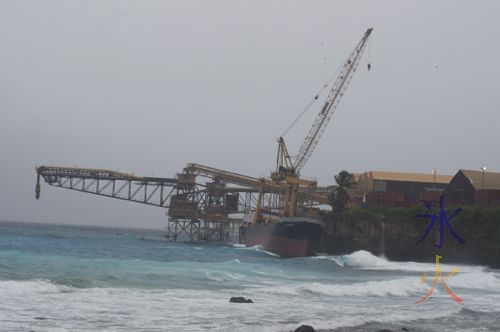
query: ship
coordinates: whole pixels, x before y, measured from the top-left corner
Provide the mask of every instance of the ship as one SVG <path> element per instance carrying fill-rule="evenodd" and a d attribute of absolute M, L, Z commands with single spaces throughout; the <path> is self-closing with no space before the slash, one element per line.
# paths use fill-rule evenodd
<path fill-rule="evenodd" d="M 253 223 L 240 227 L 240 237 L 242 242 L 248 247 L 259 246 L 265 250 L 276 254 L 284 258 L 302 257 L 315 255 L 321 248 L 323 224 L 322 220 L 306 217 L 283 217 L 275 220 L 264 222 Z"/>

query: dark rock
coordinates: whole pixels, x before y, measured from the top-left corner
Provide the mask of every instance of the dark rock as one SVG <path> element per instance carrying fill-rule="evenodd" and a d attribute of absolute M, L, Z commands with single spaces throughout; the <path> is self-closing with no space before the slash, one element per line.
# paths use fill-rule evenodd
<path fill-rule="evenodd" d="M 250 299 L 246 299 L 243 297 L 231 297 L 229 301 L 229 302 L 236 303 L 255 303 Z"/>
<path fill-rule="evenodd" d="M 36 320 L 45 320 L 50 319 L 48 317 L 38 316 L 33 318 Z"/>
<path fill-rule="evenodd" d="M 410 330 L 406 327 L 402 327 L 401 330 L 404 331 L 408 331 Z"/>
<path fill-rule="evenodd" d="M 392 330 L 386 329 L 382 329 L 380 330 L 376 331 L 378 332 L 394 332 Z"/>
<path fill-rule="evenodd" d="M 312 326 L 306 325 L 302 325 L 296 329 L 295 332 L 315 332 L 315 330 Z"/>

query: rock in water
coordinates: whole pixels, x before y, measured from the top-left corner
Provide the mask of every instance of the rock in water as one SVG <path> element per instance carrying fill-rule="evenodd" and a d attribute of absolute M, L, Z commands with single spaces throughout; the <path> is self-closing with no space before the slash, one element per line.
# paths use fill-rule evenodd
<path fill-rule="evenodd" d="M 243 297 L 231 297 L 229 301 L 229 302 L 236 303 L 255 303 L 250 299 L 246 299 Z"/>
<path fill-rule="evenodd" d="M 296 329 L 295 332 L 315 332 L 315 330 L 312 326 L 306 325 L 302 325 Z"/>

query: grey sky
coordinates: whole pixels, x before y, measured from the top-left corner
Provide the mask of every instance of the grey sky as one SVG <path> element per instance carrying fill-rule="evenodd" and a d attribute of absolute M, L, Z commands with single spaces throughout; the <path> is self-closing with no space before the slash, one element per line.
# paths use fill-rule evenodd
<path fill-rule="evenodd" d="M 189 161 L 256 176 L 268 175 L 274 166 L 277 139 L 346 57 L 368 27 L 375 29 L 361 65 L 314 154 L 302 172 L 305 176 L 317 177 L 322 184 L 331 184 L 333 175 L 343 169 L 355 172 L 371 170 L 454 173 L 460 168 L 475 169 L 485 165 L 491 170 L 500 171 L 500 156 L 496 151 L 500 140 L 499 121 L 500 1 L 100 1 L 4 1 L 0 2 L 0 220 L 12 220 L 162 228 L 166 220 L 162 209 L 54 188 L 43 183 L 41 201 L 34 200 L 35 166 L 51 165 L 110 168 L 145 175 L 172 177 Z M 292 155 L 296 153 L 321 104 L 317 104 L 285 138 Z M 372 71 L 365 70 L 367 61 L 372 62 Z"/>

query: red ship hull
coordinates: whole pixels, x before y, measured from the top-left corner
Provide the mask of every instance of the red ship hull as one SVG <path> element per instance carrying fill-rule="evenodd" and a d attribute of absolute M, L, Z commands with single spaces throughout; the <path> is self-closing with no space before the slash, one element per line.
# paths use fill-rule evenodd
<path fill-rule="evenodd" d="M 322 227 L 319 221 L 313 222 L 308 222 L 302 219 L 293 219 L 293 222 L 286 222 L 291 219 L 284 219 L 284 221 L 278 222 L 263 223 L 255 225 L 244 226 L 240 228 L 241 238 L 247 247 L 259 245 L 265 250 L 275 253 L 284 258 L 299 257 L 314 255 L 319 248 L 321 241 Z"/>

